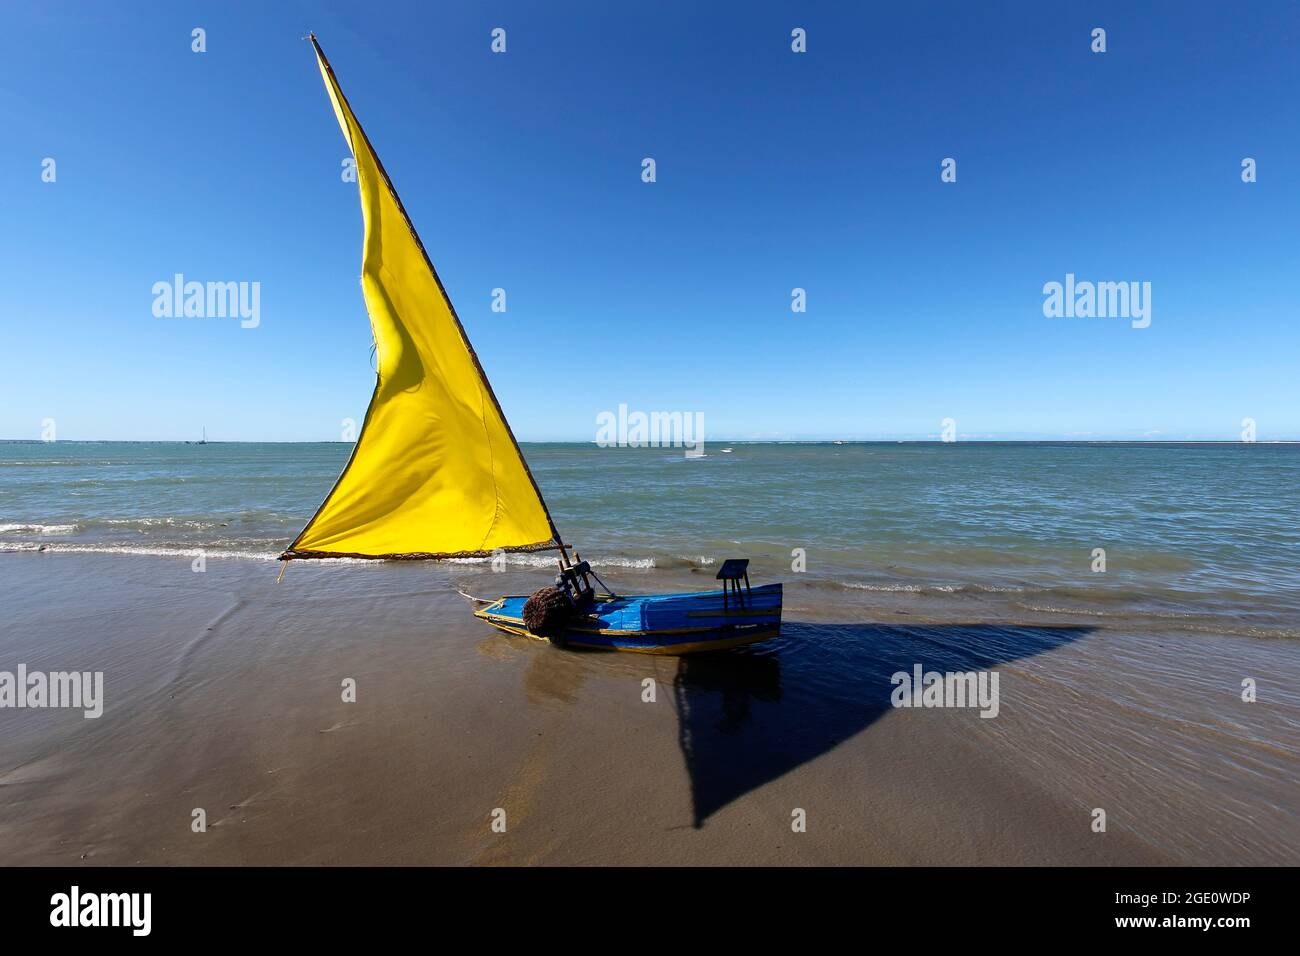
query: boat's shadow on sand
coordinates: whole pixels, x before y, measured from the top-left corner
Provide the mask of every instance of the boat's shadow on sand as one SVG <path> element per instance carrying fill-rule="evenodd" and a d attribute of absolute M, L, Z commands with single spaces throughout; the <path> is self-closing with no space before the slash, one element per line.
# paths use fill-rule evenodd
<path fill-rule="evenodd" d="M 769 643 L 713 654 L 682 657 L 674 686 L 679 722 L 680 744 L 691 782 L 695 827 L 737 798 L 834 748 L 891 710 L 892 675 L 920 663 L 926 671 L 957 672 L 989 670 L 1066 645 L 1093 630 L 1083 626 L 1022 626 L 979 624 L 918 625 L 850 624 L 812 624 L 792 622 L 783 625 L 781 637 Z"/>

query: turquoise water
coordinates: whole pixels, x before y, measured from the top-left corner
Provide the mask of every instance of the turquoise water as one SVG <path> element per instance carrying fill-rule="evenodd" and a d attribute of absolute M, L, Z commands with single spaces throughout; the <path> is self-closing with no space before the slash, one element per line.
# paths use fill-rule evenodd
<path fill-rule="evenodd" d="M 1210 617 L 1247 633 L 1300 637 L 1300 446 L 1267 444 L 757 444 L 710 445 L 706 458 L 687 460 L 680 450 L 599 448 L 584 444 L 523 446 L 561 532 L 597 565 L 627 574 L 704 571 L 730 556 L 751 556 L 756 577 L 798 582 L 833 592 L 925 597 L 1001 594 L 1023 610 L 1104 614 L 1129 608 L 1169 619 Z M 21 443 L 0 443 L 0 549 L 171 554 L 203 549 L 211 556 L 270 560 L 288 544 L 328 491 L 351 450 L 346 444 Z M 551 566 L 547 555 L 516 555 L 512 562 Z M 1092 570 L 1098 547 L 1106 551 L 1106 571 Z M 806 571 L 793 569 L 802 548 Z"/>

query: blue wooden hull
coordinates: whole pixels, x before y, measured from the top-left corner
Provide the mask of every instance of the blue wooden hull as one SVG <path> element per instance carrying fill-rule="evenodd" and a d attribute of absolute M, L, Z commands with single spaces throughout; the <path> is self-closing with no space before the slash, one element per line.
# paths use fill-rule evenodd
<path fill-rule="evenodd" d="M 660 654 L 682 654 L 723 649 L 768 639 L 779 634 L 782 604 L 781 583 L 750 588 L 741 604 L 733 594 L 725 603 L 721 589 L 703 592 L 625 597 L 598 596 L 593 605 L 566 630 L 563 642 L 566 646 Z M 510 596 L 499 599 L 473 613 L 504 632 L 537 638 L 523 625 L 522 610 L 527 596 Z"/>

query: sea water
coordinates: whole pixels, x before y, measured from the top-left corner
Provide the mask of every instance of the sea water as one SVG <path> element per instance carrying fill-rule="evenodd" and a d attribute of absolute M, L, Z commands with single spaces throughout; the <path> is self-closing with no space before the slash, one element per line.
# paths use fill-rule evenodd
<path fill-rule="evenodd" d="M 1105 616 L 1134 614 L 1265 636 L 1300 637 L 1300 445 L 1133 443 L 734 443 L 712 444 L 700 458 L 669 448 L 603 448 L 588 444 L 526 444 L 522 447 L 561 532 L 600 571 L 644 576 L 646 591 L 691 572 L 710 588 L 716 566 L 729 557 L 750 557 L 751 578 L 801 584 L 825 593 L 941 605 L 982 596 L 1028 612 Z M 210 559 L 272 560 L 288 545 L 327 494 L 353 448 L 347 443 L 228 443 L 0 442 L 0 549 L 184 555 L 202 550 Z M 508 555 L 511 564 L 552 567 L 552 554 Z"/>

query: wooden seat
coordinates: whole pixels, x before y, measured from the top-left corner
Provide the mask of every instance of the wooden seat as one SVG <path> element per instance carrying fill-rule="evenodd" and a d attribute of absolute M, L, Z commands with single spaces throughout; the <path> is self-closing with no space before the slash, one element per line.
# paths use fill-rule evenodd
<path fill-rule="evenodd" d="M 729 607 L 729 599 L 733 592 L 740 607 L 745 605 L 750 586 L 747 569 L 750 559 L 726 559 L 717 572 L 716 579 L 723 581 L 724 597 L 724 608 Z M 744 580 L 745 590 L 743 594 L 740 588 L 740 580 Z"/>

